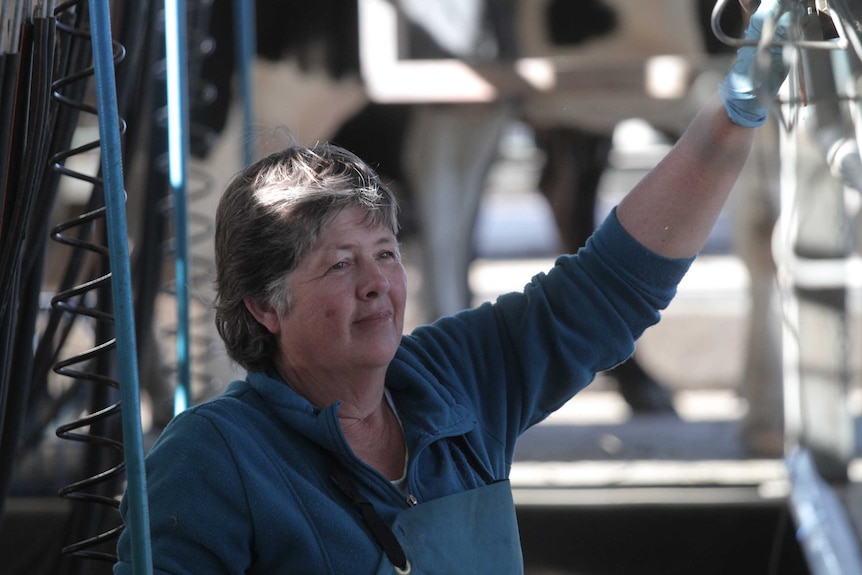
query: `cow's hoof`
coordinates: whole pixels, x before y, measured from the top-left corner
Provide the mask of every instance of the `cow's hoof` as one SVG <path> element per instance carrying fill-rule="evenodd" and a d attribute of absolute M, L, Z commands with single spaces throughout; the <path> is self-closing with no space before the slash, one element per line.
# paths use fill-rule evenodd
<path fill-rule="evenodd" d="M 621 394 L 634 413 L 639 414 L 654 414 L 677 415 L 670 393 L 654 380 L 648 379 L 633 383 L 619 384 Z"/>
<path fill-rule="evenodd" d="M 670 392 L 653 378 L 639 365 L 635 359 L 630 359 L 606 373 L 616 381 L 620 392 L 623 398 L 635 414 L 648 414 L 677 415 Z"/>

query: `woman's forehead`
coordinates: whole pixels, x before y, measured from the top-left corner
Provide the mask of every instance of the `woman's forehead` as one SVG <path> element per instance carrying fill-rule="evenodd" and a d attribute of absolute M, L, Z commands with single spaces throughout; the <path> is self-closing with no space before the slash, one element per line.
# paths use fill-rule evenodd
<path fill-rule="evenodd" d="M 321 236 L 352 232 L 372 233 L 376 231 L 381 231 L 393 235 L 385 223 L 378 218 L 374 218 L 374 210 L 355 205 L 353 206 L 347 206 L 325 222 L 321 228 Z"/>

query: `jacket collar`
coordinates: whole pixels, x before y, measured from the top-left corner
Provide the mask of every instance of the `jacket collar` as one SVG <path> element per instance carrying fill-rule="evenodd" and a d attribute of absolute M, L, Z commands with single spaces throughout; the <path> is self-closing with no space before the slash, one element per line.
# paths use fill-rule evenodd
<path fill-rule="evenodd" d="M 386 385 L 390 392 L 403 426 L 409 451 L 413 454 L 437 438 L 464 434 L 475 426 L 476 420 L 471 409 L 459 403 L 445 387 L 425 374 L 421 374 L 396 358 L 387 374 Z M 337 416 L 340 402 L 321 409 L 315 406 L 288 386 L 273 368 L 266 371 L 253 371 L 248 373 L 245 383 L 252 388 L 281 423 L 331 451 L 344 453 L 349 451 Z"/>

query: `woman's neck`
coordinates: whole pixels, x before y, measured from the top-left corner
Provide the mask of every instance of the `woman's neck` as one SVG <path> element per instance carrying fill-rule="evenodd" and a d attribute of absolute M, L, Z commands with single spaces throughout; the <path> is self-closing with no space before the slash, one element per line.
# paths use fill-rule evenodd
<path fill-rule="evenodd" d="M 275 367 L 285 383 L 298 394 L 317 407 L 324 409 L 337 402 L 341 404 L 338 416 L 359 420 L 365 420 L 373 416 L 379 409 L 384 397 L 385 370 L 376 370 L 372 372 L 327 374 L 327 373 L 311 372 L 282 364 Z"/>
<path fill-rule="evenodd" d="M 376 410 L 364 417 L 358 418 L 339 410 L 339 418 L 345 438 L 356 456 L 391 480 L 402 478 L 406 457 L 406 446 L 400 422 L 384 397 L 382 397 Z"/>
<path fill-rule="evenodd" d="M 339 401 L 338 417 L 344 436 L 356 456 L 391 480 L 402 477 L 406 458 L 406 446 L 400 422 L 386 399 L 384 391 L 384 373 L 366 375 L 362 377 L 358 374 L 340 377 L 336 381 L 321 377 L 313 377 L 286 366 L 277 366 L 278 371 L 287 385 L 314 405 L 323 409 Z"/>

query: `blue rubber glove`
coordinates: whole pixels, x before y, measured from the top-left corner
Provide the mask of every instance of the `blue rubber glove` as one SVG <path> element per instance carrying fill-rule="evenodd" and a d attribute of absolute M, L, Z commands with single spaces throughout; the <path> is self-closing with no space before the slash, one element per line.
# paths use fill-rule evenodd
<path fill-rule="evenodd" d="M 789 70 L 783 60 L 782 47 L 774 46 L 769 48 L 769 66 L 758 66 L 756 61 L 758 46 L 743 46 L 738 49 L 735 64 L 719 86 L 719 94 L 730 118 L 734 123 L 746 127 L 757 127 L 765 122 L 770 105 L 787 76 Z M 782 0 L 763 0 L 753 15 L 745 32 L 745 39 L 751 41 L 759 41 L 765 20 L 775 21 L 782 7 Z M 782 40 L 786 38 L 787 28 L 791 20 L 792 14 L 784 11 L 776 26 L 775 40 Z"/>

